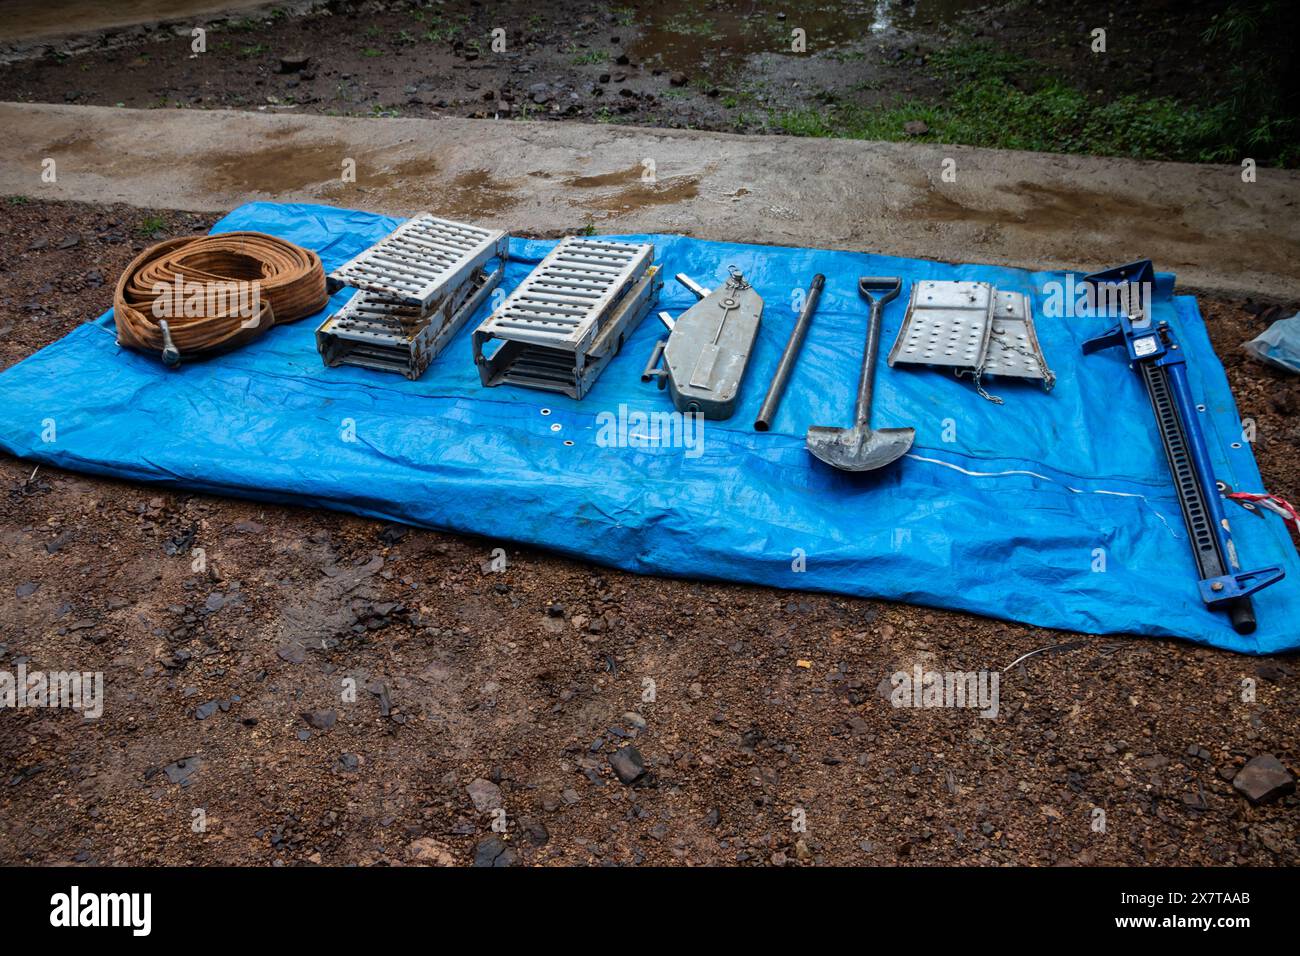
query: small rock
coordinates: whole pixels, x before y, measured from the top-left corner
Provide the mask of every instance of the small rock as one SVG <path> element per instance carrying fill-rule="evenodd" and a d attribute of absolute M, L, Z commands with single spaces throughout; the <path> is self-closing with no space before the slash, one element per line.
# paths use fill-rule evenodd
<path fill-rule="evenodd" d="M 195 711 L 194 715 L 196 720 L 204 720 L 212 716 L 218 709 L 220 702 L 213 700 L 199 706 Z"/>
<path fill-rule="evenodd" d="M 1265 661 L 1257 665 L 1256 670 L 1257 674 L 1260 678 L 1273 683 L 1278 683 L 1291 673 L 1291 669 L 1285 666 L 1272 661 Z"/>
<path fill-rule="evenodd" d="M 516 860 L 516 855 L 499 836 L 493 835 L 484 839 L 476 846 L 473 867 L 503 867 L 512 865 Z"/>
<path fill-rule="evenodd" d="M 905 133 L 910 136 L 918 136 L 926 134 L 929 130 L 928 124 L 923 121 L 917 120 L 905 122 L 903 129 Z"/>
<path fill-rule="evenodd" d="M 185 782 L 200 769 L 201 759 L 197 756 L 189 756 L 177 760 L 162 769 L 169 782 L 176 784 L 180 784 Z"/>
<path fill-rule="evenodd" d="M 682 87 L 686 85 L 688 81 L 688 77 L 683 72 L 673 72 L 670 76 L 669 82 L 672 87 Z"/>
<path fill-rule="evenodd" d="M 305 648 L 300 644 L 295 642 L 280 647 L 277 651 L 277 655 L 283 660 L 292 664 L 301 664 L 305 659 Z"/>
<path fill-rule="evenodd" d="M 411 862 L 428 865 L 449 867 L 455 865 L 455 859 L 450 850 L 447 846 L 429 837 L 423 837 L 414 841 L 406 847 L 406 856 Z"/>
<path fill-rule="evenodd" d="M 1273 754 L 1264 754 L 1253 758 L 1236 774 L 1232 781 L 1233 786 L 1254 804 L 1266 803 L 1295 792 L 1295 779 Z"/>
<path fill-rule="evenodd" d="M 18 585 L 15 589 L 16 596 L 20 598 L 25 598 L 36 592 L 40 585 L 36 582 L 27 582 Z"/>
<path fill-rule="evenodd" d="M 642 758 L 638 750 L 632 746 L 626 746 L 616 751 L 608 757 L 610 765 L 622 783 L 629 785 L 634 784 L 642 778 L 646 772 Z"/>
<path fill-rule="evenodd" d="M 548 829 L 539 821 L 532 819 L 525 819 L 520 822 L 521 830 L 533 846 L 542 846 L 549 842 L 550 836 Z"/>
<path fill-rule="evenodd" d="M 409 530 L 406 526 L 394 524 L 388 524 L 381 531 L 379 535 L 381 542 L 391 546 L 400 543 L 406 536 Z"/>
<path fill-rule="evenodd" d="M 306 68 L 310 63 L 311 57 L 305 53 L 299 52 L 280 56 L 279 65 L 280 72 L 284 74 L 300 72 Z"/>
<path fill-rule="evenodd" d="M 335 711 L 331 709 L 307 712 L 303 712 L 300 716 L 312 727 L 319 730 L 330 730 L 335 726 L 337 719 L 337 715 Z"/>
<path fill-rule="evenodd" d="M 500 788 L 488 780 L 478 778 L 471 782 L 466 789 L 476 809 L 480 812 L 485 812 L 496 809 L 502 806 L 502 796 Z"/>

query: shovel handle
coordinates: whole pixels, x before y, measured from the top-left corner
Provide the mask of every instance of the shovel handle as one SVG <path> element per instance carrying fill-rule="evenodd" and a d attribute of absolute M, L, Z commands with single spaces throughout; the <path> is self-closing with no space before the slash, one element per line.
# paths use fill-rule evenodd
<path fill-rule="evenodd" d="M 870 303 L 870 310 L 862 370 L 860 377 L 855 410 L 855 426 L 869 426 L 881 329 L 881 317 L 883 305 L 898 296 L 902 281 L 896 277 L 860 277 L 859 282 L 859 293 Z"/>

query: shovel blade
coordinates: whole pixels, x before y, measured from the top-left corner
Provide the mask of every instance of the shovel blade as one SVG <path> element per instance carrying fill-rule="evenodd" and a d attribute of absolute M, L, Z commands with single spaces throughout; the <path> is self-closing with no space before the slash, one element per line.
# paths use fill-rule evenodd
<path fill-rule="evenodd" d="M 821 461 L 839 470 L 859 472 L 874 470 L 890 464 L 908 452 L 913 444 L 915 432 L 911 427 L 877 429 L 863 428 L 841 428 L 814 426 L 809 428 L 806 439 L 806 446 L 809 452 Z"/>

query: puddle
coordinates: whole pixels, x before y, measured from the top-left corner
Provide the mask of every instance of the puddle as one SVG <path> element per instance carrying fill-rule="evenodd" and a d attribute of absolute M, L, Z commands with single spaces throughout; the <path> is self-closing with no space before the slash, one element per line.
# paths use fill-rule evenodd
<path fill-rule="evenodd" d="M 458 174 L 448 181 L 406 168 L 406 164 L 398 164 L 375 185 L 393 196 L 390 204 L 412 209 L 421 208 L 441 217 L 464 220 L 489 219 L 518 205 L 522 198 L 517 188 L 521 181 L 499 179 L 485 169 L 475 169 Z"/>
<path fill-rule="evenodd" d="M 576 176 L 565 180 L 564 184 L 571 187 L 586 188 L 608 186 L 639 182 L 643 172 L 643 167 L 639 163 L 627 169 L 603 174 L 583 176 Z"/>
<path fill-rule="evenodd" d="M 945 222 L 959 221 L 998 225 L 1015 225 L 1029 232 L 1057 234 L 1067 224 L 1075 224 L 1080 231 L 1088 231 L 1118 220 L 1132 222 L 1135 232 L 1157 235 L 1164 239 L 1191 243 L 1205 241 L 1203 235 L 1181 223 L 1183 213 L 1179 206 L 1149 202 L 1090 190 L 1067 189 L 1022 181 L 1000 190 L 1013 200 L 1004 207 L 968 206 L 955 197 L 930 186 L 924 196 L 904 210 L 904 218 L 917 218 Z"/>
<path fill-rule="evenodd" d="M 1239 236 L 1207 234 L 1185 223 L 1186 208 L 1175 203 L 1164 203 L 1101 191 L 1071 189 L 1022 181 L 999 190 L 1009 198 L 1005 205 L 986 201 L 993 198 L 985 194 L 982 205 L 969 205 L 929 185 L 923 196 L 900 212 L 900 219 L 945 222 L 962 222 L 1007 227 L 1050 240 L 1114 230 L 1117 222 L 1134 249 L 1149 244 L 1167 250 L 1170 242 L 1194 247 L 1214 246 L 1219 249 L 1219 266 L 1234 265 L 1249 269 L 1268 268 L 1286 273 L 1300 254 L 1300 244 L 1275 235 L 1264 242 L 1244 240 Z M 1157 263 L 1170 268 L 1177 263 L 1164 260 Z"/>
<path fill-rule="evenodd" d="M 699 176 L 684 176 L 662 179 L 655 183 L 644 183 L 640 181 L 640 169 L 638 165 L 634 179 L 621 178 L 613 181 L 628 183 L 621 190 L 589 199 L 571 200 L 572 205 L 618 214 L 657 206 L 672 205 L 698 196 Z M 583 177 L 566 181 L 568 185 L 583 185 L 582 180 L 602 179 L 611 176 L 627 177 L 627 172 L 616 174 L 609 174 L 605 177 Z M 604 185 L 601 183 L 588 183 L 585 185 Z"/>
<path fill-rule="evenodd" d="M 761 4 L 707 7 L 691 0 L 665 0 L 635 11 L 632 19 L 640 34 L 628 49 L 634 60 L 694 75 L 701 73 L 716 75 L 741 64 L 748 56 L 765 53 L 790 53 L 793 29 L 804 29 L 809 53 L 853 45 L 877 35 L 922 28 L 931 29 L 958 21 L 962 15 L 984 6 L 987 0 L 878 0 L 874 2 L 809 4 L 805 9 L 793 10 L 777 5 Z"/>
<path fill-rule="evenodd" d="M 349 149 L 340 143 L 305 143 L 288 142 L 247 152 L 216 153 L 210 161 L 210 169 L 205 178 L 205 185 L 214 190 L 271 193 L 290 192 L 316 186 L 342 184 L 344 158 L 349 158 Z M 369 154 L 351 155 L 356 162 L 356 185 L 365 188 L 387 188 L 410 179 L 430 176 L 437 172 L 438 164 L 432 158 L 415 158 L 387 165 Z"/>

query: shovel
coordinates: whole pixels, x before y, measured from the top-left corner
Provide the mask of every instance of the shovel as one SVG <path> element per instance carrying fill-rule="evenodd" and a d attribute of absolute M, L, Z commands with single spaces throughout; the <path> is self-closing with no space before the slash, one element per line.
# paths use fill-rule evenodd
<path fill-rule="evenodd" d="M 892 463 L 906 453 L 912 445 L 915 433 L 912 427 L 871 429 L 870 418 L 876 362 L 879 346 L 882 307 L 900 293 L 901 279 L 897 277 L 860 277 L 858 285 L 859 293 L 871 304 L 864 358 L 856 401 L 855 425 L 849 429 L 814 425 L 808 429 L 805 446 L 814 457 L 837 469 L 859 472 L 877 469 Z"/>

